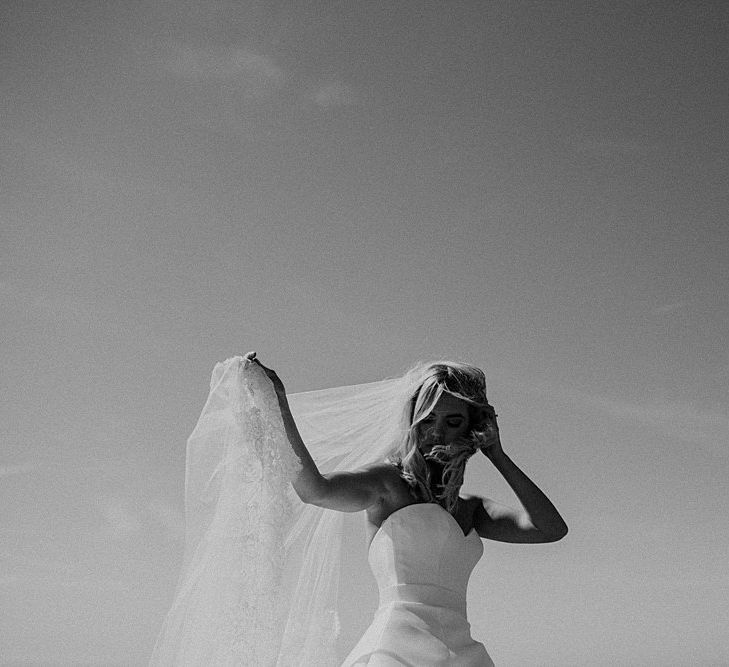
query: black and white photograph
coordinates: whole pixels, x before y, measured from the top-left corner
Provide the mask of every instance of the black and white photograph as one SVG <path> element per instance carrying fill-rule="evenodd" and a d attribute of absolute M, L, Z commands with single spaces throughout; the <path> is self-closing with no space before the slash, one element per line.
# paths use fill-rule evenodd
<path fill-rule="evenodd" d="M 729 4 L 719 0 L 1 0 L 0 19 L 0 667 L 721 667 L 729 664 Z"/>

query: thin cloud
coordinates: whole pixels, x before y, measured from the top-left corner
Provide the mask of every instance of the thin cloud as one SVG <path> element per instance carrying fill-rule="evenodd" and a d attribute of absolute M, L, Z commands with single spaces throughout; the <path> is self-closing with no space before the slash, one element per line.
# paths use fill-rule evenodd
<path fill-rule="evenodd" d="M 50 557 L 42 553 L 28 554 L 13 554 L 4 552 L 0 557 L 2 564 L 2 572 L 0 572 L 0 585 L 5 586 L 19 585 L 42 588 L 47 587 L 48 583 L 65 582 L 73 579 L 72 574 L 73 566 L 68 559 Z"/>
<path fill-rule="evenodd" d="M 596 137 L 572 137 L 568 142 L 569 148 L 575 153 L 593 157 L 610 158 L 629 157 L 649 154 L 650 147 L 647 143 L 639 140 L 628 138 Z"/>
<path fill-rule="evenodd" d="M 684 308 L 688 305 L 688 301 L 683 300 L 671 303 L 656 307 L 651 311 L 655 315 L 662 315 L 670 313 Z"/>
<path fill-rule="evenodd" d="M 185 519 L 182 510 L 162 497 L 152 499 L 146 507 L 136 506 L 131 499 L 120 497 L 106 497 L 99 500 L 99 506 L 102 522 L 98 529 L 98 533 L 104 540 L 110 539 L 116 542 L 123 542 L 137 539 L 140 534 L 150 532 L 159 533 L 161 528 L 168 538 L 175 540 L 184 538 L 185 528 Z"/>
<path fill-rule="evenodd" d="M 629 401 L 612 397 L 592 395 L 574 392 L 568 388 L 558 392 L 576 403 L 591 407 L 597 412 L 609 415 L 619 420 L 643 424 L 669 437 L 688 442 L 717 442 L 724 443 L 729 437 L 729 413 L 716 409 L 703 408 L 688 401 L 649 400 L 639 401 Z"/>
<path fill-rule="evenodd" d="M 89 305 L 73 295 L 60 293 L 53 294 L 47 293 L 32 286 L 14 282 L 0 281 L 0 309 L 13 309 L 48 322 L 78 324 L 88 325 L 96 318 Z"/>
<path fill-rule="evenodd" d="M 314 93 L 313 98 L 314 102 L 320 107 L 325 108 L 349 106 L 356 104 L 356 94 L 354 89 L 350 86 L 341 82 L 334 82 L 322 86 Z"/>
<path fill-rule="evenodd" d="M 80 184 L 89 189 L 106 191 L 116 186 L 114 179 L 107 176 L 104 171 L 97 165 L 92 166 L 74 157 L 68 152 L 60 148 L 59 142 L 43 141 L 43 137 L 34 137 L 27 133 L 5 128 L 2 132 L 4 138 L 22 150 L 25 158 L 50 170 L 56 176 L 67 182 L 75 184 Z"/>
<path fill-rule="evenodd" d="M 245 49 L 232 47 L 224 48 L 199 48 L 177 45 L 168 48 L 159 60 L 162 70 L 177 78 L 193 82 L 232 82 L 241 84 L 251 91 L 260 93 L 280 87 L 285 81 L 285 73 L 271 58 Z"/>
<path fill-rule="evenodd" d="M 28 462 L 23 463 L 0 465 L 0 478 L 15 475 L 30 473 L 37 469 L 38 465 Z"/>
<path fill-rule="evenodd" d="M 557 400 L 571 403 L 576 407 L 586 408 L 597 415 L 606 415 L 618 422 L 630 424 L 638 424 L 652 429 L 673 442 L 677 441 L 724 447 L 729 438 L 729 411 L 722 406 L 704 406 L 688 400 L 678 401 L 656 398 L 645 398 L 637 400 L 629 400 L 607 395 L 592 394 L 585 391 L 576 391 L 573 387 L 554 383 L 547 385 L 531 382 L 527 385 L 519 385 L 520 390 L 534 392 L 543 395 L 552 395 Z"/>
<path fill-rule="evenodd" d="M 26 591 L 39 591 L 47 593 L 54 589 L 88 589 L 92 592 L 104 589 L 123 592 L 129 590 L 137 581 L 133 579 L 124 580 L 119 578 L 95 574 L 94 575 L 72 576 L 65 572 L 58 573 L 56 568 L 48 568 L 41 563 L 23 566 L 17 573 L 7 574 L 0 574 L 0 589 L 5 588 L 20 589 Z"/>
<path fill-rule="evenodd" d="M 624 401 L 603 399 L 603 409 L 617 417 L 639 421 L 656 429 L 689 441 L 710 439 L 716 434 L 723 432 L 725 436 L 729 435 L 729 415 L 700 408 L 687 402 L 666 402 L 635 404 Z"/>
<path fill-rule="evenodd" d="M 156 498 L 150 502 L 149 509 L 149 513 L 153 522 L 159 525 L 173 538 L 180 538 L 184 537 L 185 527 L 185 520 L 184 515 L 178 507 L 161 498 Z"/>
<path fill-rule="evenodd" d="M 109 498 L 102 503 L 101 510 L 104 521 L 102 532 L 104 536 L 116 541 L 123 541 L 133 537 L 142 531 L 143 526 L 142 522 L 130 505 L 126 500 L 119 498 Z"/>
<path fill-rule="evenodd" d="M 19 150 L 23 158 L 50 171 L 54 177 L 72 186 L 81 186 L 84 190 L 102 193 L 117 193 L 154 194 L 159 192 L 159 186 L 153 174 L 146 171 L 142 174 L 132 175 L 128 173 L 116 174 L 102 164 L 101 160 L 92 158 L 81 153 L 75 154 L 73 148 L 63 144 L 57 136 L 47 136 L 40 132 L 29 133 L 7 128 L 2 128 L 0 135 Z"/>

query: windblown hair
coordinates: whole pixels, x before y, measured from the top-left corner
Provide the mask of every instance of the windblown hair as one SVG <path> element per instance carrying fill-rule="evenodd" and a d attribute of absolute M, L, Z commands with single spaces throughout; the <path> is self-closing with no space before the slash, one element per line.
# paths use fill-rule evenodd
<path fill-rule="evenodd" d="M 458 362 L 441 361 L 414 367 L 409 373 L 413 376 L 415 389 L 404 409 L 408 411 L 409 430 L 388 458 L 399 467 L 403 478 L 409 483 L 412 495 L 420 501 L 441 503 L 447 511 L 453 512 L 457 503 L 459 491 L 463 483 L 466 462 L 478 449 L 482 434 L 475 430 L 481 409 L 490 407 L 487 400 L 485 377 L 483 371 L 473 366 Z M 469 418 L 470 436 L 457 441 L 434 446 L 426 457 L 443 465 L 443 491 L 435 495 L 431 489 L 431 474 L 426 458 L 419 449 L 419 424 L 429 415 L 444 392 L 465 401 L 469 406 Z"/>

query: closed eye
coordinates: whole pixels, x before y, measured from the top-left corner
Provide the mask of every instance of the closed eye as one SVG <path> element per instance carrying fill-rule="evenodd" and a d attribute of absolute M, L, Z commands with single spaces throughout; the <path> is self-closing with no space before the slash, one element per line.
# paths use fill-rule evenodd
<path fill-rule="evenodd" d="M 446 423 L 449 428 L 459 428 L 463 423 L 463 419 L 456 419 L 454 420 L 447 420 Z M 423 419 L 420 423 L 424 425 L 430 425 L 434 423 L 436 419 L 430 417 Z"/>

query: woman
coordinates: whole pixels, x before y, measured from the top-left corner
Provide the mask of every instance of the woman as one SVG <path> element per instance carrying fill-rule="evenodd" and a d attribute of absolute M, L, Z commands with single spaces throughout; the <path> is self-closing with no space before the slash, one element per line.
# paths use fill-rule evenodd
<path fill-rule="evenodd" d="M 472 640 L 465 612 L 467 579 L 483 551 L 480 538 L 509 542 L 534 543 L 559 541 L 567 532 L 567 526 L 552 503 L 503 451 L 495 413 L 487 401 L 484 373 L 475 367 L 455 362 L 439 362 L 419 367 L 408 399 L 403 406 L 409 428 L 390 450 L 388 460 L 376 461 L 359 470 L 321 474 L 300 435 L 282 382 L 274 371 L 262 365 L 251 352 L 244 358 L 260 367 L 273 384 L 287 438 L 302 465 L 292 484 L 302 502 L 330 510 L 366 513 L 370 564 L 380 589 L 380 605 L 371 625 L 343 663 L 343 667 L 358 665 L 481 666 L 493 664 L 482 644 Z M 521 503 L 522 509 L 513 509 L 479 497 L 459 496 L 467 459 L 480 450 L 504 477 Z"/>

